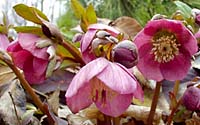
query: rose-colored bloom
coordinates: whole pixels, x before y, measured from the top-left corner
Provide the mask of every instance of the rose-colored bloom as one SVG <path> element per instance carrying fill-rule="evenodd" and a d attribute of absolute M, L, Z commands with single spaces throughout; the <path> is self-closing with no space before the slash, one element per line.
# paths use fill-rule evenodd
<path fill-rule="evenodd" d="M 83 57 L 84 61 L 87 63 L 95 59 L 96 59 L 96 57 L 94 53 L 93 54 L 92 49 L 91 45 L 94 39 L 97 37 L 96 34 L 99 31 L 105 31 L 109 33 L 110 33 L 111 36 L 116 37 L 120 32 L 114 29 L 114 28 L 107 25 L 101 24 L 93 24 L 89 26 L 88 29 L 88 30 L 83 37 L 81 41 L 81 50 Z"/>
<path fill-rule="evenodd" d="M 185 92 L 182 98 L 183 105 L 189 110 L 194 111 L 200 111 L 200 88 L 195 87 L 191 86 L 193 87 L 189 87 Z"/>
<path fill-rule="evenodd" d="M 66 93 L 66 101 L 68 105 L 73 112 L 78 112 L 78 111 L 87 107 L 94 102 L 99 110 L 105 114 L 111 116 L 118 116 L 122 114 L 128 107 L 131 104 L 133 96 L 134 97 L 139 99 L 143 99 L 143 94 L 142 90 L 140 86 L 133 75 L 129 73 L 129 72 L 125 67 L 118 63 L 114 63 L 110 62 L 104 58 L 100 57 L 90 62 L 81 69 L 76 75 L 73 79 Z"/>
<path fill-rule="evenodd" d="M 47 52 L 47 48 L 37 48 L 35 44 L 39 39 L 40 41 L 40 37 L 36 35 L 32 34 L 24 33 L 19 33 L 18 36 L 18 40 L 14 42 L 10 45 L 9 46 L 7 50 L 12 53 L 12 55 L 15 65 L 19 67 L 19 68 L 23 70 L 25 77 L 28 82 L 32 84 L 36 84 L 40 83 L 44 80 L 45 80 L 46 71 L 48 63 L 49 62 L 48 59 L 49 56 Z"/>
<path fill-rule="evenodd" d="M 6 35 L 2 34 L 0 34 L 0 49 L 5 50 L 6 50 L 9 44 L 9 41 Z"/>
<path fill-rule="evenodd" d="M 137 66 L 138 68 L 143 74 L 145 76 L 149 79 L 152 79 L 158 81 L 165 79 L 170 81 L 179 80 L 183 79 L 188 72 L 189 69 L 191 65 L 191 56 L 196 53 L 198 48 L 197 45 L 197 41 L 193 35 L 180 21 L 164 19 L 159 19 L 161 20 L 157 20 L 149 21 L 148 23 L 145 27 L 135 38 L 135 43 L 138 48 L 139 56 L 139 61 Z"/>

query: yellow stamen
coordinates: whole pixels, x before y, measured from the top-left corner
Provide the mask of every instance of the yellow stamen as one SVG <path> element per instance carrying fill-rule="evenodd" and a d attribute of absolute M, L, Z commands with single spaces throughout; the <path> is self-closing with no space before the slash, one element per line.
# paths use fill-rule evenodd
<path fill-rule="evenodd" d="M 158 63 L 163 63 L 168 62 L 174 59 L 175 56 L 179 54 L 179 48 L 180 44 L 177 41 L 176 37 L 174 35 L 170 34 L 171 35 L 167 34 L 163 34 L 156 38 L 154 37 L 152 40 L 152 44 L 153 46 L 151 51 L 154 55 L 154 60 L 160 62 Z"/>

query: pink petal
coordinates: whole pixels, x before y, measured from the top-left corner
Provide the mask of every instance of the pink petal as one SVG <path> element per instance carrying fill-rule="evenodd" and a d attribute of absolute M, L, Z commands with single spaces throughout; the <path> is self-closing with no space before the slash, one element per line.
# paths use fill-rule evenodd
<path fill-rule="evenodd" d="M 36 41 L 38 41 L 40 39 L 37 35 L 26 33 L 19 33 L 18 38 L 19 43 L 22 48 L 30 52 L 36 57 L 43 59 L 48 59 L 48 55 L 49 56 L 46 51 L 47 51 L 47 48 L 43 48 L 41 49 L 36 47 L 35 45 Z"/>
<path fill-rule="evenodd" d="M 4 50 L 6 50 L 10 42 L 9 41 L 6 35 L 2 34 L 0 34 L 0 48 Z"/>
<path fill-rule="evenodd" d="M 163 75 L 163 76 L 165 79 L 170 81 L 181 80 L 185 77 L 189 70 L 191 65 L 190 60 L 190 56 L 185 56 L 185 55 L 181 53 L 180 52 L 178 56 L 177 56 L 171 61 L 167 63 L 163 63 L 160 65 L 160 69 Z"/>
<path fill-rule="evenodd" d="M 144 30 L 140 31 L 135 37 L 134 42 L 136 45 L 138 49 L 139 49 L 146 44 L 150 44 L 151 42 L 152 36 L 150 36 L 144 33 Z"/>
<path fill-rule="evenodd" d="M 66 100 L 67 104 L 71 110 L 72 112 L 77 113 L 78 111 L 87 107 L 91 104 L 92 104 L 92 99 L 90 95 L 91 94 L 90 91 L 91 93 L 91 88 L 89 83 L 85 83 L 88 85 L 81 87 L 83 88 L 80 88 L 76 94 L 72 96 L 68 97 L 69 96 L 66 96 Z M 69 89 L 68 91 L 70 91 Z"/>
<path fill-rule="evenodd" d="M 182 31 L 183 32 L 179 31 L 176 36 L 177 36 L 179 42 L 183 48 L 189 52 L 190 56 L 191 56 L 196 53 L 198 49 L 197 42 L 196 38 L 194 36 L 188 29 L 184 27 Z"/>
<path fill-rule="evenodd" d="M 88 50 L 82 53 L 82 55 L 83 59 L 85 63 L 88 63 L 97 58 L 95 56 L 93 53 L 88 52 Z"/>
<path fill-rule="evenodd" d="M 116 91 L 117 92 L 121 94 L 127 94 L 134 93 L 136 90 L 137 86 L 137 82 L 131 75 L 127 73 L 129 71 L 127 71 L 119 66 L 119 65 L 115 63 L 109 62 L 109 65 L 104 69 L 103 70 L 101 73 L 97 74 L 96 78 L 97 77 L 99 79 L 106 85 L 111 89 Z M 107 61 L 106 59 L 103 60 Z"/>
<path fill-rule="evenodd" d="M 114 28 L 110 26 L 103 24 L 91 24 L 88 29 L 91 30 L 92 29 L 101 30 L 105 30 L 112 34 L 113 36 L 117 36 L 117 34 L 121 33 Z"/>
<path fill-rule="evenodd" d="M 24 65 L 23 69 L 26 80 L 31 84 L 39 84 L 45 80 L 45 74 L 41 75 L 42 74 L 38 74 L 34 71 L 33 67 L 33 63 L 34 57 L 33 56 L 28 58 L 27 59 L 24 63 Z"/>
<path fill-rule="evenodd" d="M 109 63 L 106 59 L 102 58 L 97 58 L 99 59 L 96 59 L 90 62 L 86 65 L 80 69 L 80 70 L 75 76 L 71 82 L 66 93 L 65 97 L 68 98 L 66 97 L 71 97 L 75 95 L 79 90 L 82 87 L 88 84 L 91 79 L 95 76 L 103 71 L 103 70 Z"/>
<path fill-rule="evenodd" d="M 133 94 L 120 94 L 114 93 L 117 94 L 110 98 L 107 96 L 108 97 L 104 97 L 106 98 L 106 102 L 99 101 L 95 102 L 96 105 L 100 111 L 107 115 L 115 117 L 119 116 L 128 108 L 132 101 Z"/>
<path fill-rule="evenodd" d="M 154 55 L 153 55 L 149 53 L 147 53 L 147 54 L 142 57 L 144 58 L 140 58 L 140 59 L 137 66 L 141 73 L 148 79 L 152 79 L 158 81 L 160 81 L 164 79 L 160 70 L 160 63 L 159 63 L 156 61 L 154 61 Z"/>
<path fill-rule="evenodd" d="M 88 30 L 83 37 L 83 40 L 81 42 L 81 51 L 83 52 L 87 50 L 90 44 L 95 36 L 95 35 L 97 31 L 96 29 L 90 29 L 92 30 Z"/>
<path fill-rule="evenodd" d="M 34 58 L 33 61 L 33 69 L 35 73 L 39 76 L 45 74 L 47 68 L 48 62 L 48 60 L 38 59 L 40 58 Z"/>
<path fill-rule="evenodd" d="M 13 42 L 8 46 L 7 51 L 12 52 L 17 52 L 22 50 L 23 49 L 20 45 L 18 41 L 14 41 L 16 42 Z"/>
<path fill-rule="evenodd" d="M 20 50 L 22 51 L 14 52 L 13 51 L 12 55 L 15 65 L 19 67 L 19 68 L 23 70 L 24 64 L 26 61 L 30 56 L 32 57 L 31 53 L 25 50 Z"/>

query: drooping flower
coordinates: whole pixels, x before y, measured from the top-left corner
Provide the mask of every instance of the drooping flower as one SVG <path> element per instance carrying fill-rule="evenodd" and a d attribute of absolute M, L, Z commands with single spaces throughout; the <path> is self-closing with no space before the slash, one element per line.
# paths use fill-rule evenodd
<path fill-rule="evenodd" d="M 19 33 L 18 36 L 18 40 L 10 44 L 7 50 L 12 53 L 13 60 L 16 66 L 23 70 L 26 80 L 31 84 L 38 84 L 45 80 L 46 70 L 48 65 L 49 59 L 49 55 L 47 52 L 47 47 L 41 48 L 36 47 L 36 42 L 37 42 L 42 39 L 38 36 L 33 34 L 25 33 Z"/>
<path fill-rule="evenodd" d="M 135 38 L 135 43 L 138 48 L 139 56 L 139 61 L 137 66 L 138 68 L 143 74 L 145 76 L 149 79 L 152 79 L 158 81 L 165 79 L 170 81 L 179 80 L 183 79 L 187 73 L 191 65 L 191 61 L 190 59 L 192 55 L 196 53 L 198 48 L 197 45 L 197 41 L 193 35 L 180 21 L 165 19 L 159 19 L 161 20 L 157 20 L 149 21 L 148 23 L 144 28 Z"/>
<path fill-rule="evenodd" d="M 188 110 L 195 111 L 200 111 L 200 88 L 192 86 L 188 88 L 183 95 L 182 100 L 183 104 Z"/>
<path fill-rule="evenodd" d="M 140 86 L 133 75 L 129 73 L 129 72 L 125 67 L 118 63 L 113 63 L 109 61 L 102 57 L 100 57 L 90 62 L 83 67 L 82 68 L 76 75 L 73 79 L 65 95 L 67 104 L 73 112 L 78 112 L 78 111 L 87 107 L 93 103 L 95 103 L 98 109 L 103 113 L 110 116 L 118 116 L 122 114 L 128 107 L 131 104 L 133 96 L 135 98 L 141 99 L 143 98 L 143 94 L 142 90 Z"/>
<path fill-rule="evenodd" d="M 93 50 L 92 49 L 93 47 L 92 46 L 93 40 L 95 40 L 95 44 L 93 44 L 93 45 L 100 44 L 105 44 L 110 42 L 114 42 L 114 37 L 118 37 L 117 36 L 120 32 L 115 29 L 112 27 L 107 25 L 101 24 L 93 24 L 88 27 L 88 30 L 83 37 L 81 41 L 81 50 L 83 57 L 84 61 L 87 63 L 97 58 L 96 57 L 96 56 Z M 99 41 L 101 42 L 98 42 Z"/>

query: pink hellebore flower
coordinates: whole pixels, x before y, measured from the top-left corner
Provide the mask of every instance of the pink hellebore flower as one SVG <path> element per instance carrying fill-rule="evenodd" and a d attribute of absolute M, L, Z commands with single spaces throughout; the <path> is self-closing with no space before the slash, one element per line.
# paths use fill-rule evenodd
<path fill-rule="evenodd" d="M 108 32 L 111 36 L 116 37 L 120 32 L 113 28 L 113 27 L 103 24 L 93 24 L 89 26 L 88 29 L 88 30 L 83 37 L 81 41 L 81 50 L 83 57 L 84 61 L 87 63 L 95 59 L 96 57 L 94 53 L 93 54 L 92 49 L 91 45 L 93 41 L 97 36 L 96 35 L 98 31 L 104 31 Z"/>
<path fill-rule="evenodd" d="M 39 36 L 33 34 L 25 33 L 19 33 L 18 36 L 18 40 L 14 42 L 11 44 L 10 45 L 7 50 L 12 53 L 12 55 L 15 65 L 19 67 L 19 68 L 23 70 L 26 80 L 31 84 L 38 84 L 45 80 L 46 71 L 48 63 L 49 62 L 48 59 L 49 56 L 47 52 L 47 48 L 37 48 L 35 44 L 36 44 L 37 41 L 41 39 Z"/>
<path fill-rule="evenodd" d="M 67 104 L 73 112 L 78 112 L 78 111 L 87 107 L 94 102 L 99 110 L 105 114 L 111 116 L 118 116 L 122 114 L 128 107 L 131 104 L 133 96 L 134 97 L 139 99 L 143 99 L 143 94 L 142 90 L 140 86 L 133 75 L 129 73 L 125 67 L 118 63 L 114 63 L 110 62 L 104 58 L 100 57 L 92 61 L 83 67 L 77 74 L 73 79 L 65 95 Z"/>
<path fill-rule="evenodd" d="M 9 44 L 9 41 L 6 35 L 4 34 L 0 34 L 0 49 L 5 50 L 6 50 Z"/>
<path fill-rule="evenodd" d="M 151 79 L 158 81 L 165 79 L 170 81 L 179 80 L 183 79 L 186 75 L 191 65 L 191 56 L 196 53 L 198 49 L 197 45 L 197 41 L 193 35 L 180 21 L 165 19 L 159 19 L 161 20 L 157 20 L 149 21 L 148 23 L 145 27 L 135 38 L 135 43 L 138 48 L 139 54 L 139 61 L 137 66 L 138 68 L 143 74 L 146 78 Z"/>

